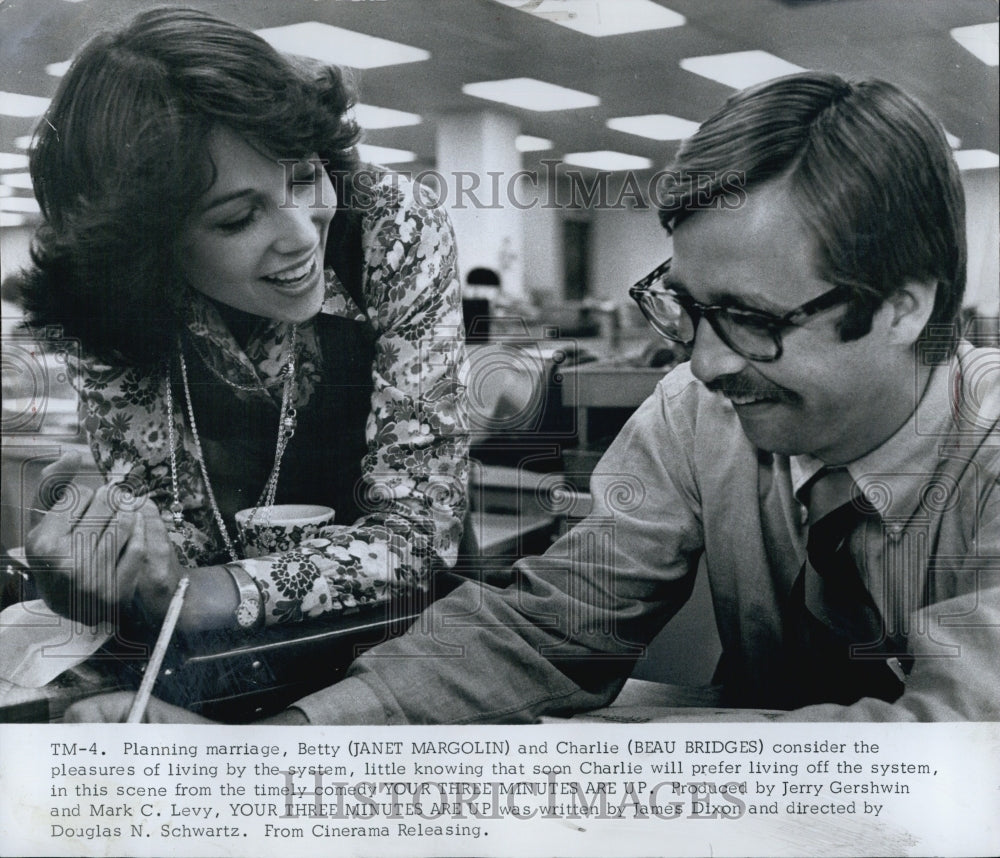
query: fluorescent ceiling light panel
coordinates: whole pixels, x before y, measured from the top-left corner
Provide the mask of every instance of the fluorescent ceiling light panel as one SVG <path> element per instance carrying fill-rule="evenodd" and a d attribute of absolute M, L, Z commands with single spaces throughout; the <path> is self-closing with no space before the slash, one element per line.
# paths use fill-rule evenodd
<path fill-rule="evenodd" d="M 416 153 L 407 150 L 364 144 L 359 144 L 357 148 L 361 160 L 365 162 L 384 165 L 414 162 L 417 158 Z"/>
<path fill-rule="evenodd" d="M 600 104 L 600 100 L 597 96 L 531 78 L 518 78 L 465 84 L 462 88 L 463 93 L 480 98 L 538 112 L 543 112 L 596 106 Z"/>
<path fill-rule="evenodd" d="M 21 173 L 12 173 L 0 175 L 0 183 L 4 184 L 10 187 L 29 190 L 33 190 L 33 187 L 29 173 L 25 172 Z"/>
<path fill-rule="evenodd" d="M 314 21 L 308 21 L 292 25 L 262 29 L 255 32 L 278 50 L 292 54 L 314 58 L 328 63 L 362 69 L 381 67 L 427 60 L 431 55 L 427 50 Z"/>
<path fill-rule="evenodd" d="M 526 0 L 497 0 L 502 4 L 592 37 L 601 37 L 681 26 L 687 22 L 684 16 L 648 0 Z"/>
<path fill-rule="evenodd" d="M 693 134 L 699 127 L 698 123 L 667 114 L 651 114 L 608 119 L 606 124 L 611 129 L 650 139 L 661 141 L 685 139 Z"/>
<path fill-rule="evenodd" d="M 598 150 L 594 151 L 567 153 L 562 160 L 567 164 L 605 171 L 637 170 L 648 169 L 653 164 L 648 158 L 607 150 Z"/>
<path fill-rule="evenodd" d="M 991 152 L 987 150 L 961 150 L 954 152 L 955 159 L 958 165 L 961 170 L 969 170 L 993 168 L 1000 166 L 1000 156 L 996 153 Z"/>
<path fill-rule="evenodd" d="M 956 149 L 960 148 L 961 144 L 961 139 L 955 135 L 945 130 L 946 139 L 949 145 L 952 149 Z"/>
<path fill-rule="evenodd" d="M 0 169 L 18 169 L 22 170 L 28 167 L 28 156 L 23 154 L 15 153 L 0 152 Z"/>
<path fill-rule="evenodd" d="M 13 211 L 27 213 L 39 213 L 40 209 L 39 205 L 33 197 L 16 196 L 0 198 L 0 210 L 7 211 Z"/>
<path fill-rule="evenodd" d="M 30 135 L 23 135 L 15 138 L 14 142 L 16 147 L 22 149 L 28 149 L 34 136 Z"/>
<path fill-rule="evenodd" d="M 955 28 L 950 31 L 951 36 L 963 47 L 987 65 L 996 67 L 1000 62 L 1000 22 L 995 22 Z"/>
<path fill-rule="evenodd" d="M 737 89 L 748 87 L 784 75 L 805 71 L 802 67 L 791 63 L 766 51 L 753 50 L 747 51 L 687 58 L 680 60 L 680 68 Z"/>
<path fill-rule="evenodd" d="M 50 64 L 45 66 L 45 72 L 51 76 L 60 77 L 64 76 L 68 70 L 71 64 L 72 60 L 68 60 Z"/>
<path fill-rule="evenodd" d="M 24 215 L 0 211 L 0 227 L 14 227 L 23 225 L 28 221 Z"/>
<path fill-rule="evenodd" d="M 0 184 L 0 197 L 9 197 L 14 195 L 14 190 L 8 186 Z"/>
<path fill-rule="evenodd" d="M 520 152 L 545 151 L 553 148 L 553 142 L 550 140 L 530 135 L 518 135 L 515 140 L 515 148 Z"/>
<path fill-rule="evenodd" d="M 10 92 L 0 91 L 0 114 L 19 117 L 36 117 L 42 115 L 48 107 L 52 99 Z"/>
<path fill-rule="evenodd" d="M 353 109 L 354 117 L 361 127 L 365 129 L 380 129 L 416 125 L 422 123 L 422 116 L 403 111 L 364 104 L 357 104 Z"/>

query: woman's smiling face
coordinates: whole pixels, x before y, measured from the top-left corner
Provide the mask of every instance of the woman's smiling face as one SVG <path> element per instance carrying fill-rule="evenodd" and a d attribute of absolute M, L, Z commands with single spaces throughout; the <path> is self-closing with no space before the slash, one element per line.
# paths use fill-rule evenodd
<path fill-rule="evenodd" d="M 314 154 L 294 164 L 261 154 L 241 138 L 224 128 L 217 128 L 209 137 L 209 152 L 216 176 L 181 232 L 177 247 L 177 264 L 189 286 L 222 304 L 250 314 L 292 323 L 307 321 L 319 311 L 324 298 L 324 253 L 330 224 L 336 210 L 337 198 L 332 183 Z"/>

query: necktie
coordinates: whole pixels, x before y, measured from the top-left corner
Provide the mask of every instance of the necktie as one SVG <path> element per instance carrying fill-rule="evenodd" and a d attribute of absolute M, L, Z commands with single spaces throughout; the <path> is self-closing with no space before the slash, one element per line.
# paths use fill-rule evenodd
<path fill-rule="evenodd" d="M 877 522 L 877 514 L 857 490 L 846 468 L 821 470 L 809 490 L 809 527 L 806 558 L 791 593 L 790 639 L 796 650 L 792 658 L 796 688 L 792 690 L 793 706 L 827 701 L 846 705 L 869 696 L 893 702 L 903 691 L 900 675 L 889 665 L 890 644 L 885 638 L 882 616 L 863 581 L 851 549 L 851 537 L 857 529 Z"/>

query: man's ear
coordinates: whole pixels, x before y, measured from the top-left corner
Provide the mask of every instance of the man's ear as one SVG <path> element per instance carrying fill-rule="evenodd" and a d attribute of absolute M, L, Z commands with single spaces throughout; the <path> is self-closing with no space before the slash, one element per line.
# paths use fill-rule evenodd
<path fill-rule="evenodd" d="M 888 334 L 895 342 L 907 344 L 916 342 L 926 325 L 933 311 L 938 284 L 934 281 L 907 281 L 901 288 L 887 298 L 884 307 L 891 312 Z"/>

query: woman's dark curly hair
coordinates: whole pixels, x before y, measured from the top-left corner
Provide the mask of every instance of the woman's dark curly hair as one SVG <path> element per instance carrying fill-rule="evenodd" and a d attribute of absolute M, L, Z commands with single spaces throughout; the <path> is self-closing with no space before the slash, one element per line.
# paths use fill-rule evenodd
<path fill-rule="evenodd" d="M 78 338 L 86 350 L 113 363 L 152 364 L 169 352 L 184 320 L 187 289 L 174 265 L 176 239 L 194 205 L 215 179 L 208 155 L 208 137 L 213 128 L 225 126 L 259 150 L 279 158 L 298 158 L 315 151 L 324 160 L 338 193 L 338 208 L 329 243 L 343 236 L 361 206 L 353 176 L 358 167 L 356 150 L 359 128 L 344 115 L 356 101 L 338 68 L 311 66 L 282 55 L 256 34 L 203 12 L 184 8 L 162 8 L 140 14 L 121 31 L 101 34 L 87 43 L 73 62 L 37 131 L 29 167 L 44 220 L 35 237 L 23 299 L 33 325 L 61 325 L 65 336 Z"/>

